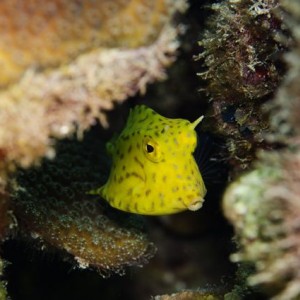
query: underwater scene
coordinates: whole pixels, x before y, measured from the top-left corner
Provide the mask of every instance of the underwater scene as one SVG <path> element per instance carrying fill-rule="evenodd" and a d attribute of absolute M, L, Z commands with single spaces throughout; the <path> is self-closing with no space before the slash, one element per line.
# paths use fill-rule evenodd
<path fill-rule="evenodd" d="M 83 299 L 132 300 L 300 300 L 300 0 L 1 0 L 0 5 L 0 300 L 79 300 Z"/>

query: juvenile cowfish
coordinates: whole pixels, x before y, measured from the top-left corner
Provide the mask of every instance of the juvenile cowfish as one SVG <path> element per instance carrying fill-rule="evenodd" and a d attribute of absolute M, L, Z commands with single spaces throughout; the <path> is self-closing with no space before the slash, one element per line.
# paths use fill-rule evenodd
<path fill-rule="evenodd" d="M 206 191 L 205 185 L 193 155 L 197 142 L 197 136 L 194 129 L 202 120 L 203 116 L 192 123 L 184 119 L 175 119 L 165 118 L 146 106 L 140 105 L 131 110 L 125 127 L 118 137 L 107 144 L 107 149 L 112 157 L 112 166 L 108 180 L 105 185 L 93 191 L 94 194 L 98 194 L 106 200 L 112 206 L 118 209 L 132 213 L 150 215 L 162 215 L 175 213 L 186 210 L 198 210 L 202 205 Z"/>

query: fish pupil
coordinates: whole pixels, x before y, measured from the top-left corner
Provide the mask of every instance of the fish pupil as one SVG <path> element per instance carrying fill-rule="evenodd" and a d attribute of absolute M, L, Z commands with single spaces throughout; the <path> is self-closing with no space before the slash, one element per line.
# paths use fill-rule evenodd
<path fill-rule="evenodd" d="M 154 147 L 152 145 L 148 144 L 146 145 L 146 149 L 148 153 L 152 153 L 154 151 Z"/>

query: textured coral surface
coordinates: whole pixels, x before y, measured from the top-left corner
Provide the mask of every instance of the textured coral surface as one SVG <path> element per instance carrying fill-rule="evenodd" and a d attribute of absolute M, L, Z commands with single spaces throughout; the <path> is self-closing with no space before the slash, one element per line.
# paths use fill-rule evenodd
<path fill-rule="evenodd" d="M 239 243 L 241 247 L 239 252 L 231 257 L 235 261 L 248 261 L 253 262 L 256 268 L 255 274 L 250 276 L 248 282 L 253 285 L 262 285 L 270 294 L 275 295 L 274 299 L 294 299 L 300 294 L 298 270 L 299 266 L 299 219 L 299 209 L 298 205 L 300 176 L 299 171 L 299 153 L 286 152 L 266 154 L 261 159 L 255 170 L 244 176 L 229 187 L 224 197 L 224 208 L 227 216 L 235 226 Z"/>
<path fill-rule="evenodd" d="M 187 6 L 185 0 L 171 1 L 166 0 L 150 1 L 145 0 L 129 1 L 89 1 L 39 0 L 25 1 L 14 0 L 0 2 L 0 82 L 0 186 L 0 241 L 12 236 L 17 221 L 24 240 L 36 239 L 40 248 L 46 247 L 60 249 L 63 254 L 81 267 L 93 266 L 104 273 L 108 273 L 112 270 L 121 271 L 126 265 L 140 265 L 153 255 L 154 247 L 142 232 L 139 226 L 129 226 L 126 220 L 120 225 L 120 217 L 107 216 L 106 208 L 86 194 L 95 178 L 78 178 L 78 169 L 73 169 L 76 162 L 69 167 L 78 182 L 62 181 L 61 173 L 68 179 L 68 171 L 57 170 L 50 162 L 47 169 L 44 164 L 39 170 L 32 169 L 28 175 L 18 173 L 18 180 L 14 182 L 8 178 L 19 166 L 26 168 L 39 164 L 43 157 L 54 159 L 56 140 L 77 133 L 77 138 L 82 138 L 83 132 L 98 121 L 104 126 L 108 126 L 105 110 L 112 109 L 115 103 L 123 101 L 139 92 L 145 92 L 148 83 L 166 78 L 165 69 L 174 61 L 178 45 L 177 37 L 178 29 L 174 19 L 176 12 L 184 12 Z M 14 190 L 14 205 L 7 193 L 7 189 Z M 97 173 L 105 176 L 98 166 Z M 92 177 L 95 173 L 84 170 Z M 97 177 L 97 185 L 103 181 Z M 58 181 L 56 185 L 48 178 Z"/>
<path fill-rule="evenodd" d="M 240 251 L 231 257 L 237 261 L 251 261 L 255 267 L 254 273 L 249 278 L 248 283 L 253 285 L 260 286 L 274 299 L 281 300 L 300 299 L 299 268 L 299 198 L 300 194 L 299 187 L 300 178 L 299 169 L 300 162 L 299 157 L 299 106 L 300 94 L 299 85 L 300 71 L 299 64 L 300 60 L 299 43 L 300 13 L 300 3 L 296 1 L 282 1 L 282 11 L 286 25 L 291 29 L 294 46 L 285 56 L 288 67 L 287 73 L 273 100 L 268 103 L 266 107 L 270 114 L 270 131 L 267 137 L 268 141 L 281 145 L 273 150 L 260 155 L 258 161 L 251 172 L 243 176 L 228 188 L 224 200 L 224 209 L 227 216 L 234 225 L 240 246 Z"/>
<path fill-rule="evenodd" d="M 212 5 L 213 14 L 208 20 L 206 30 L 202 33 L 202 37 L 199 43 L 202 49 L 198 57 L 204 68 L 199 73 L 200 78 L 207 84 L 202 87 L 203 92 L 210 96 L 211 102 L 205 130 L 212 131 L 226 140 L 228 151 L 225 155 L 233 166 L 232 175 L 234 176 L 242 170 L 246 170 L 255 157 L 255 153 L 258 148 L 267 148 L 264 134 L 268 129 L 269 124 L 265 114 L 261 111 L 262 104 L 271 97 L 278 85 L 284 69 L 281 60 L 281 56 L 287 45 L 277 37 L 283 34 L 285 27 L 282 21 L 282 17 L 278 12 L 278 0 L 264 1 L 266 0 L 257 1 L 247 0 L 245 1 L 224 1 Z"/>
<path fill-rule="evenodd" d="M 174 14 L 185 9 L 185 2 L 181 0 L 169 3 L 169 1 L 115 1 L 112 5 L 111 1 L 64 1 L 49 1 L 48 6 L 42 1 L 1 1 L 2 17 L 1 35 L 0 56 L 4 59 L 3 78 L 2 82 L 11 77 L 18 77 L 21 72 L 22 77 L 13 84 L 3 88 L 0 92 L 0 153 L 10 170 L 16 164 L 26 167 L 37 161 L 44 156 L 50 157 L 54 155 L 53 138 L 63 138 L 76 131 L 80 134 L 98 120 L 107 127 L 104 110 L 112 109 L 114 102 L 123 101 L 140 91 L 144 91 L 148 83 L 165 77 L 164 69 L 173 61 L 178 44 L 176 40 L 177 29 L 172 24 Z M 12 56 L 12 64 L 8 56 Z"/>
<path fill-rule="evenodd" d="M 5 0 L 0 2 L 0 77 L 1 81 L 0 104 L 0 168 L 1 180 L 0 217 L 1 259 L 5 259 L 5 270 L 0 259 L 0 298 L 6 298 L 6 288 L 13 299 L 149 299 L 159 295 L 156 299 L 266 299 L 293 300 L 299 298 L 299 204 L 299 77 L 300 71 L 299 37 L 300 9 L 298 0 L 197 1 L 187 1 L 191 6 L 185 19 L 186 31 L 178 43 L 178 32 L 184 32 L 176 12 L 186 10 L 185 0 L 71 1 L 57 0 L 37 1 Z M 210 167 L 204 179 L 208 189 L 205 203 L 200 211 L 156 218 L 135 216 L 114 210 L 101 199 L 86 193 L 106 181 L 111 162 L 104 150 L 105 141 L 120 130 L 127 116 L 128 109 L 136 104 L 146 104 L 163 115 L 194 120 L 202 114 L 206 115 L 200 128 L 219 136 L 212 141 L 221 144 L 217 157 L 209 157 L 206 151 L 209 144 L 199 138 L 200 154 Z M 166 77 L 165 69 L 173 62 L 167 82 L 155 84 L 146 90 L 147 84 Z M 228 187 L 222 208 L 220 204 L 225 187 L 228 183 L 227 168 L 234 183 Z M 215 171 L 213 163 L 221 157 L 223 169 Z M 235 234 L 222 214 L 233 224 Z M 181 54 L 175 63 L 179 43 Z M 107 125 L 108 131 L 98 129 Z M 134 97 L 140 91 L 146 94 Z M 13 194 L 8 198 L 7 190 Z"/>
<path fill-rule="evenodd" d="M 81 142 L 64 141 L 58 148 L 58 153 L 54 162 L 46 161 L 36 170 L 32 169 L 17 177 L 16 199 L 14 201 L 14 210 L 20 230 L 27 238 L 31 237 L 38 240 L 42 248 L 48 245 L 71 254 L 80 267 L 84 268 L 92 266 L 104 274 L 114 270 L 118 271 L 124 266 L 141 264 L 154 254 L 154 247 L 141 232 L 138 228 L 131 228 L 126 225 L 131 222 L 130 216 L 121 218 L 117 214 L 114 218 L 109 208 L 104 206 L 104 202 L 99 204 L 99 200 L 87 195 L 88 191 L 94 186 L 103 183 L 107 166 L 104 153 L 104 144 L 95 142 L 89 137 Z M 103 169 L 100 174 L 98 168 Z"/>
<path fill-rule="evenodd" d="M 1 38 L 0 43 L 0 81 L 2 87 L 20 78 L 27 68 L 39 69 L 52 68 L 62 64 L 66 64 L 80 54 L 100 47 L 107 48 L 114 48 L 118 47 L 133 48 L 150 44 L 156 39 L 165 23 L 165 19 L 172 13 L 175 7 L 169 8 L 169 2 L 164 0 L 150 1 L 130 0 L 116 1 L 86 1 L 48 0 L 44 1 L 38 0 L 25 1 L 19 0 L 5 0 L 0 3 L 1 24 L 0 29 Z"/>

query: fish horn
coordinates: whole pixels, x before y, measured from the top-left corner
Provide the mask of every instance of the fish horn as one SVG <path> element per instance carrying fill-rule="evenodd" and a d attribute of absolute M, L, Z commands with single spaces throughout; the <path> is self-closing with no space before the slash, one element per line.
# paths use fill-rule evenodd
<path fill-rule="evenodd" d="M 195 129 L 198 124 L 203 120 L 204 116 L 203 115 L 201 116 L 193 122 L 191 124 L 191 128 L 194 129 Z"/>

